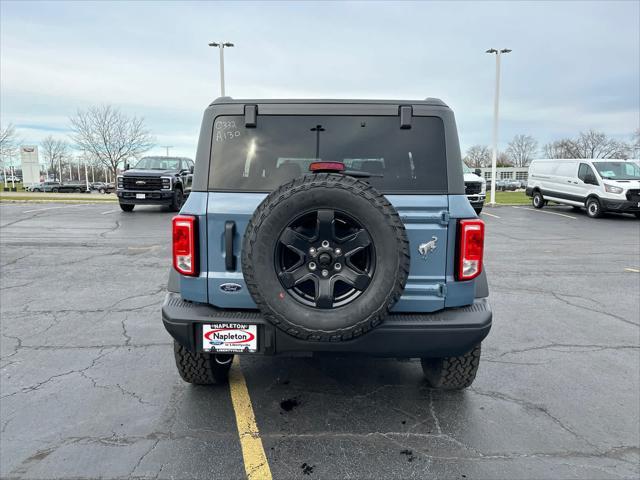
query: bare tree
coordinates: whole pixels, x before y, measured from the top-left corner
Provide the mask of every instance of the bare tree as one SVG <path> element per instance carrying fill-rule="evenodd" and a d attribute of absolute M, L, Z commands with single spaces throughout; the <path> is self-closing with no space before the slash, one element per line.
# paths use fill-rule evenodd
<path fill-rule="evenodd" d="M 467 150 L 467 154 L 464 160 L 467 165 L 471 168 L 480 168 L 486 166 L 490 164 L 491 155 L 490 151 L 487 146 L 481 145 L 474 145 Z"/>
<path fill-rule="evenodd" d="M 87 153 L 112 171 L 115 178 L 119 165 L 131 158 L 137 157 L 154 146 L 154 139 L 145 126 L 143 118 L 126 116 L 117 109 L 109 105 L 91 107 L 85 111 L 78 111 L 75 116 L 70 118 L 74 132 L 72 138 L 79 149 L 86 150 Z"/>
<path fill-rule="evenodd" d="M 66 141 L 54 138 L 51 134 L 41 141 L 41 152 L 50 169 L 54 174 L 55 177 L 62 181 L 62 173 L 60 169 L 66 161 L 68 156 L 68 145 Z"/>
<path fill-rule="evenodd" d="M 580 133 L 578 138 L 572 141 L 571 152 L 573 154 L 572 158 L 600 158 L 604 159 L 617 158 L 628 158 L 629 146 L 625 143 L 606 136 L 606 134 L 592 130 L 589 131 Z"/>
<path fill-rule="evenodd" d="M 631 157 L 636 159 L 640 158 L 640 128 L 637 128 L 633 135 L 632 133 L 631 153 Z"/>
<path fill-rule="evenodd" d="M 14 125 L 10 123 L 4 127 L 0 126 L 0 156 L 3 161 L 6 158 L 10 158 L 16 155 L 19 141 L 17 135 Z"/>
<path fill-rule="evenodd" d="M 515 167 L 524 167 L 528 165 L 533 158 L 538 148 L 538 143 L 531 135 L 516 135 L 509 144 L 506 152 L 509 159 Z"/>
<path fill-rule="evenodd" d="M 514 165 L 507 153 L 503 152 L 498 152 L 498 154 L 496 158 L 496 166 L 499 167 L 513 167 Z"/>
<path fill-rule="evenodd" d="M 563 159 L 574 158 L 574 153 L 575 147 L 573 143 L 573 140 L 565 138 L 545 144 L 542 150 L 545 158 L 554 159 Z"/>

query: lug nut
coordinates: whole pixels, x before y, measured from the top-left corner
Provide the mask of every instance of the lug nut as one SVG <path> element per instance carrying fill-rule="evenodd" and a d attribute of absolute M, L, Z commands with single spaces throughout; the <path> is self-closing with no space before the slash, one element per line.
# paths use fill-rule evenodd
<path fill-rule="evenodd" d="M 322 270 L 322 275 L 323 277 L 327 277 L 328 275 L 328 271 L 326 270 Z"/>
<path fill-rule="evenodd" d="M 336 248 L 334 252 L 336 256 L 337 254 L 338 256 L 342 254 L 342 252 L 340 248 Z"/>
<path fill-rule="evenodd" d="M 317 267 L 315 262 L 310 262 L 308 265 L 309 270 L 314 271 Z"/>
<path fill-rule="evenodd" d="M 312 246 L 309 250 L 309 254 L 313 256 L 315 256 L 316 252 L 316 249 L 313 247 Z"/>
<path fill-rule="evenodd" d="M 342 267 L 340 263 L 335 263 L 334 265 L 334 269 L 340 271 Z"/>
<path fill-rule="evenodd" d="M 321 247 L 328 248 L 329 246 L 329 241 L 325 240 L 323 241 L 322 241 L 321 245 L 323 246 Z"/>

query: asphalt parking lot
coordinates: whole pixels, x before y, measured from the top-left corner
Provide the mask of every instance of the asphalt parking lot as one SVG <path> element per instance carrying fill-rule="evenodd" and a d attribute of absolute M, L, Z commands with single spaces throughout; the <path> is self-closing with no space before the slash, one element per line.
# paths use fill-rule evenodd
<path fill-rule="evenodd" d="M 392 359 L 243 357 L 237 366 L 246 381 L 272 478 L 637 478 L 640 473 L 640 222 L 633 217 L 613 216 L 596 221 L 562 206 L 535 211 L 527 207 L 503 207 L 487 210 L 487 267 L 494 313 L 493 330 L 485 342 L 479 374 L 472 388 L 460 393 L 440 393 L 426 388 L 418 361 L 402 362 Z M 161 324 L 160 311 L 168 273 L 171 214 L 149 206 L 124 215 L 116 205 L 0 204 L 1 323 L 0 382 L 1 474 L 2 478 L 244 478 L 245 470 L 229 386 L 195 387 L 183 383 L 174 368 L 170 338 Z"/>

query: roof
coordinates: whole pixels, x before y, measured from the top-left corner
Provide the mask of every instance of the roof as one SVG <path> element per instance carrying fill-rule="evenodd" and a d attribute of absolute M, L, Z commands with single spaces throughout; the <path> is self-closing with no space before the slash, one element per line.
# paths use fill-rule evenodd
<path fill-rule="evenodd" d="M 435 98 L 429 97 L 423 100 L 400 100 L 360 99 L 236 99 L 227 96 L 221 97 L 214 100 L 210 105 L 219 104 L 378 104 L 401 105 L 422 105 L 448 107 L 442 100 Z"/>

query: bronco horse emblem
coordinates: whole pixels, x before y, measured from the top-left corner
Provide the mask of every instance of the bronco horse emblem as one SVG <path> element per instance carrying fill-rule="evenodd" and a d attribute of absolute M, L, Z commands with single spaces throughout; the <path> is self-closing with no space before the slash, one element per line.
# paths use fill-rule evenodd
<path fill-rule="evenodd" d="M 437 242 L 438 238 L 432 235 L 432 239 L 428 242 L 420 244 L 418 248 L 419 254 L 424 258 L 422 259 L 427 260 L 428 254 L 436 249 L 437 246 Z"/>

